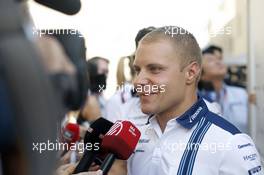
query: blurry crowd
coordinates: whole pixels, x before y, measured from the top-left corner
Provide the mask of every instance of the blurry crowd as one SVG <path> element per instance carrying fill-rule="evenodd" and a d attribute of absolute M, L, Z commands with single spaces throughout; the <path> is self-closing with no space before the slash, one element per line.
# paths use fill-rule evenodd
<path fill-rule="evenodd" d="M 66 175 L 71 174 L 82 156 L 80 150 L 47 151 L 40 154 L 32 149 L 32 143 L 42 143 L 47 141 L 72 143 L 72 135 L 67 138 L 67 134 L 70 130 L 69 124 L 79 125 L 79 136 L 73 140 L 78 144 L 83 142 L 85 133 L 93 122 L 102 117 L 112 122 L 119 120 L 126 120 L 133 121 L 137 127 L 145 124 L 147 115 L 141 112 L 139 98 L 133 86 L 133 79 L 135 75 L 133 64 L 135 57 L 133 53 L 120 58 L 116 75 L 118 89 L 107 101 L 104 96 L 104 91 L 107 87 L 107 81 L 110 59 L 99 56 L 87 59 L 86 52 L 85 39 L 79 33 L 70 35 L 67 31 L 72 29 L 61 29 L 60 34 L 52 33 L 34 37 L 30 35 L 30 17 L 25 6 L 18 3 L 5 3 L 8 12 L 17 12 L 11 17 L 7 11 L 5 20 L 1 19 L 0 36 L 0 114 L 0 164 L 0 173 L 7 175 L 16 174 L 26 175 L 31 174 L 48 174 L 52 172 L 56 175 Z M 245 88 L 228 81 L 228 67 L 224 62 L 223 56 L 224 51 L 221 46 L 209 45 L 202 52 L 202 73 L 198 85 L 197 94 L 213 105 L 214 112 L 223 116 L 242 131 L 248 133 L 248 95 Z M 135 37 L 135 43 L 136 49 L 141 39 L 156 27 L 141 28 Z M 109 174 L 124 174 L 127 172 L 119 172 L 120 166 L 126 166 L 117 160 Z M 98 170 L 98 165 L 93 165 L 94 170 Z"/>

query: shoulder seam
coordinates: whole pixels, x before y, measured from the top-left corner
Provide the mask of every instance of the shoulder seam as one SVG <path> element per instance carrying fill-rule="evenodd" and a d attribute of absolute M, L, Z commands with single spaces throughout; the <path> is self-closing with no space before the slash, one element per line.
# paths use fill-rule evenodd
<path fill-rule="evenodd" d="M 210 111 L 209 111 L 205 114 L 207 114 L 206 118 L 213 124 L 222 129 L 228 132 L 233 135 L 235 135 L 240 133 L 242 132 L 238 129 L 232 124 L 222 117 Z"/>

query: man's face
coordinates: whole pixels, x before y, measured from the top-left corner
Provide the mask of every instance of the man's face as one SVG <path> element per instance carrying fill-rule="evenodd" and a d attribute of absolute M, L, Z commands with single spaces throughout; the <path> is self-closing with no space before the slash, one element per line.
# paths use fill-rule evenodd
<path fill-rule="evenodd" d="M 185 89 L 186 85 L 185 80 L 185 71 L 180 71 L 180 60 L 175 52 L 175 49 L 171 45 L 170 41 L 165 40 L 161 40 L 161 41 L 149 43 L 140 43 L 136 51 L 134 65 L 135 70 L 136 74 L 134 81 L 134 85 L 140 97 L 141 105 L 141 109 L 143 113 L 150 114 L 159 114 L 173 109 L 181 102 L 185 95 Z"/>
<path fill-rule="evenodd" d="M 215 49 L 214 54 L 219 60 L 223 60 L 223 56 L 221 52 L 217 50 L 216 51 Z"/>
<path fill-rule="evenodd" d="M 202 64 L 202 68 L 204 72 L 202 79 L 205 80 L 209 81 L 215 78 L 224 78 L 225 74 L 226 76 L 227 70 L 226 66 L 223 62 L 219 57 L 213 54 L 205 54 L 204 56 L 203 54 Z"/>

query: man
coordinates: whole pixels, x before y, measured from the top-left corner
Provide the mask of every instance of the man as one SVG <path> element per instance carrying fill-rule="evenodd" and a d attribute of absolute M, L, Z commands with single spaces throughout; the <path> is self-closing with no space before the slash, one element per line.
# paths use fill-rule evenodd
<path fill-rule="evenodd" d="M 106 88 L 106 82 L 109 70 L 108 68 L 109 62 L 110 61 L 105 58 L 101 57 L 93 57 L 87 61 L 87 69 L 89 74 L 90 84 L 91 84 L 89 96 L 88 96 L 84 105 L 81 109 L 80 112 L 78 119 L 78 123 L 83 125 L 85 126 L 89 126 L 89 122 L 97 119 L 100 117 L 105 115 L 105 111 L 106 101 L 103 95 L 103 92 Z"/>
<path fill-rule="evenodd" d="M 114 122 L 118 120 L 128 120 L 132 122 L 138 127 L 144 126 L 146 124 L 146 120 L 148 116 L 147 114 L 142 113 L 140 106 L 140 101 L 139 96 L 137 96 L 133 90 L 131 94 L 132 89 L 125 86 L 126 87 L 122 90 L 117 91 L 108 101 L 107 105 L 106 106 L 106 118 L 111 121 Z M 126 166 L 123 161 L 117 160 L 119 161 L 116 161 L 114 165 L 113 165 L 109 174 L 113 175 L 122 174 L 126 174 L 126 171 L 121 172 L 122 167 Z M 140 41 L 144 36 L 155 29 L 154 27 L 149 27 L 139 30 L 135 38 L 136 49 L 137 48 Z M 208 106 L 209 110 L 215 113 L 219 113 L 220 111 L 214 103 L 210 103 L 207 101 L 205 101 Z M 133 65 L 132 64 L 130 70 L 132 78 L 133 79 L 135 74 L 134 73 Z M 129 57 L 129 58 L 131 62 L 134 62 L 134 56 L 132 57 L 133 56 Z"/>
<path fill-rule="evenodd" d="M 93 86 L 92 84 L 92 91 L 93 93 L 102 94 L 102 88 L 106 89 L 106 82 L 105 82 L 107 78 L 109 70 L 108 65 L 109 67 L 109 60 L 105 58 L 101 57 L 93 57 L 87 61 L 88 72 L 90 73 L 90 78 L 93 83 L 94 84 L 98 86 Z"/>
<path fill-rule="evenodd" d="M 150 116 L 146 125 L 140 128 L 142 134 L 134 154 L 130 158 L 128 162 L 128 175 L 186 175 L 191 174 L 198 175 L 234 175 L 263 174 L 259 155 L 250 137 L 242 133 L 235 127 L 224 119 L 213 113 L 208 110 L 207 106 L 201 97 L 197 97 L 196 89 L 201 70 L 201 52 L 198 44 L 193 35 L 181 28 L 169 26 L 156 29 L 145 36 L 140 42 L 135 54 L 135 58 L 134 65 L 136 73 L 134 83 L 140 97 L 141 108 L 143 112 Z M 150 86 L 152 91 L 148 94 L 141 89 L 149 89 Z"/>
<path fill-rule="evenodd" d="M 207 53 L 211 53 L 215 55 L 219 60 L 223 60 L 223 52 L 222 48 L 215 45 L 211 45 L 209 46 L 202 51 L 202 53 L 203 55 Z"/>
<path fill-rule="evenodd" d="M 134 92 L 133 90 L 131 93 L 132 87 L 128 86 L 123 86 L 125 87 L 121 90 L 117 91 L 108 101 L 106 107 L 106 118 L 111 121 L 114 122 L 118 120 L 129 120 L 133 122 L 136 126 L 140 126 L 145 125 L 146 121 L 147 114 L 142 113 L 141 109 L 140 108 L 140 102 L 139 98 Z M 151 26 L 150 27 L 144 28 L 138 31 L 138 32 L 135 38 L 135 44 L 137 50 L 137 48 L 139 43 L 142 38 L 147 34 L 157 28 Z M 215 113 L 219 114 L 220 112 L 217 105 L 214 103 L 210 103 L 207 101 L 205 101 L 208 106 L 209 110 Z M 133 65 L 130 66 L 132 67 L 129 66 L 132 78 L 132 82 L 135 75 L 133 67 Z M 134 61 L 134 54 L 133 56 L 129 56 L 129 61 L 133 63 Z M 123 70 L 124 69 L 122 66 L 121 70 Z"/>
<path fill-rule="evenodd" d="M 108 71 L 109 60 L 105 59 L 107 58 L 99 57 L 93 57 L 87 61 L 87 65 L 91 83 L 91 90 L 92 94 L 96 96 L 100 105 L 100 107 L 102 115 L 104 115 L 105 111 L 104 113 L 105 109 L 106 101 L 103 96 L 103 90 L 107 89 L 106 88 L 106 82 L 109 70 Z"/>
<path fill-rule="evenodd" d="M 231 86 L 224 83 L 224 79 L 227 73 L 227 68 L 222 59 L 222 50 L 218 49 L 215 45 L 214 47 L 210 46 L 210 47 L 203 51 L 202 67 L 203 71 L 201 78 L 202 81 L 212 82 L 213 90 L 201 90 L 201 94 L 208 97 L 213 101 L 219 103 L 224 118 L 233 124 L 243 132 L 247 133 L 248 131 L 247 123 L 248 105 L 248 97 L 247 93 L 244 88 L 239 87 Z"/>

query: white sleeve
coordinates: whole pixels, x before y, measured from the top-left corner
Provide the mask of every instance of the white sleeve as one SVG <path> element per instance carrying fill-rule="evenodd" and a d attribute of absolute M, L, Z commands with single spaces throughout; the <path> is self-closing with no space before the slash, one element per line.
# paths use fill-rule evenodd
<path fill-rule="evenodd" d="M 261 164 L 261 159 L 257 150 L 252 140 L 248 135 L 244 134 L 237 134 L 232 137 L 232 138 L 228 144 L 231 146 L 223 152 L 223 153 L 220 165 L 219 174 L 220 175 L 263 175 L 263 167 Z"/>
<path fill-rule="evenodd" d="M 122 120 L 122 112 L 121 107 L 122 109 L 121 105 L 122 105 L 121 99 L 119 95 L 120 94 L 116 94 L 112 96 L 108 101 L 105 108 L 105 114 L 104 118 L 105 118 L 110 121 L 113 122 L 117 121 L 118 120 Z"/>

